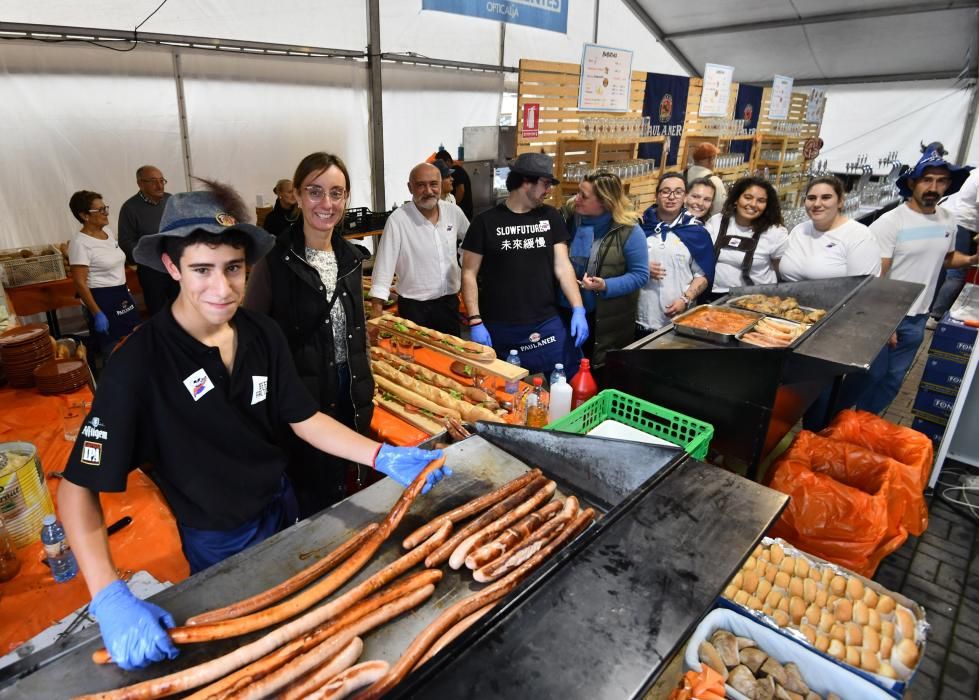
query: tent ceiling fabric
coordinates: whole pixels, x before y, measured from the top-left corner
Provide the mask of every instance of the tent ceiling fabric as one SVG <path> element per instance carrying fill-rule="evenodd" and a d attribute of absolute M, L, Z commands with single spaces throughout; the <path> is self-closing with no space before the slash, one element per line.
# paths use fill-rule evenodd
<path fill-rule="evenodd" d="M 639 4 L 660 27 L 666 36 L 699 71 L 708 61 L 735 66 L 735 80 L 742 82 L 769 82 L 775 71 L 801 80 L 832 82 L 858 76 L 909 75 L 927 73 L 956 74 L 965 67 L 969 50 L 976 43 L 978 1 L 952 0 L 930 3 L 923 13 L 921 0 L 862 0 L 858 5 L 849 0 L 741 0 L 736 3 L 725 0 L 699 0 L 693 3 L 665 3 L 654 0 L 639 0 Z M 872 12 L 877 16 L 745 30 L 743 25 L 783 20 L 787 22 L 829 15 Z M 883 14 L 891 9 L 895 14 Z"/>

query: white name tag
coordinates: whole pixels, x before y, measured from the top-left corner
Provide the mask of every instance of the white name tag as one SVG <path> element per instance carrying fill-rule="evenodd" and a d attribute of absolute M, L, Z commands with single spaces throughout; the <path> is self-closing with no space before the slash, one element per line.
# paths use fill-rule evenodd
<path fill-rule="evenodd" d="M 251 401 L 251 405 L 254 405 L 266 399 L 268 388 L 268 378 L 265 376 L 253 376 L 253 391 Z"/>
<path fill-rule="evenodd" d="M 183 382 L 194 401 L 198 401 L 205 395 L 214 388 L 214 384 L 210 379 L 203 368 L 202 368 L 186 378 Z"/>

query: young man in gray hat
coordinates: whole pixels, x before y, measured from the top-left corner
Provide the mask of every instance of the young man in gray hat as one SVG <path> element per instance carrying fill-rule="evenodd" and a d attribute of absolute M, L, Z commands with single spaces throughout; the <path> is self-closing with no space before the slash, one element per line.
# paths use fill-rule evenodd
<path fill-rule="evenodd" d="M 258 227 L 243 222 L 248 210 L 231 189 L 209 183 L 210 190 L 174 195 L 166 205 L 158 234 L 143 237 L 135 249 L 136 261 L 168 274 L 181 285 L 177 300 L 135 331 L 114 353 L 103 374 L 91 409 L 70 456 L 59 492 L 59 511 L 92 597 L 91 610 L 99 622 L 104 641 L 115 663 L 128 670 L 178 654 L 165 630 L 174 621 L 164 610 L 134 597 L 119 578 L 109 550 L 98 493 L 125 491 L 128 472 L 146 462 L 153 465 L 153 475 L 173 512 L 192 574 L 263 540 L 296 520 L 297 506 L 284 471 L 288 459 L 278 440 L 287 428 L 322 451 L 374 467 L 406 486 L 438 452 L 382 445 L 347 428 L 320 412 L 296 373 L 284 335 L 271 319 L 240 308 L 245 286 L 245 267 L 269 251 L 275 239 Z M 435 472 L 425 490 L 444 476 Z"/>
<path fill-rule="evenodd" d="M 498 357 L 504 359 L 512 348 L 519 352 L 522 365 L 532 373 L 551 371 L 557 362 L 574 367 L 580 354 L 576 349 L 584 343 L 589 333 L 580 292 L 568 251 L 569 234 L 559 210 L 543 203 L 558 180 L 552 174 L 552 159 L 545 154 L 524 153 L 512 164 L 506 183 L 509 194 L 504 202 L 474 217 L 463 244 L 462 289 L 473 341 L 495 347 Z M 574 343 L 568 342 L 568 332 L 557 313 L 558 285 L 573 308 L 570 330 Z"/>

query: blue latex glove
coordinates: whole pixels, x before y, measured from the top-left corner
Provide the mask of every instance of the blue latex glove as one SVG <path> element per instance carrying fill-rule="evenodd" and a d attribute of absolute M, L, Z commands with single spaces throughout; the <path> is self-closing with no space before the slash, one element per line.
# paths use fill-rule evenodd
<path fill-rule="evenodd" d="M 572 310 L 572 316 L 570 324 L 570 330 L 575 342 L 575 347 L 580 347 L 586 341 L 589 336 L 589 332 L 586 317 L 586 312 L 584 307 L 574 307 Z"/>
<path fill-rule="evenodd" d="M 492 340 L 490 335 L 484 324 L 480 323 L 476 325 L 470 326 L 470 334 L 472 341 L 481 344 L 492 347 Z"/>
<path fill-rule="evenodd" d="M 104 643 L 114 662 L 124 670 L 133 670 L 162 660 L 176 658 L 178 651 L 165 630 L 175 626 L 172 616 L 160 607 L 135 597 L 122 580 L 116 580 L 101 590 L 91 601 L 90 610 L 98 621 Z"/>
<path fill-rule="evenodd" d="M 103 312 L 99 311 L 93 316 L 95 330 L 99 333 L 107 334 L 109 327 L 109 323 L 107 317 Z"/>
<path fill-rule="evenodd" d="M 375 457 L 374 468 L 384 474 L 392 478 L 406 488 L 430 461 L 440 458 L 443 454 L 441 450 L 427 450 L 411 447 L 399 447 L 383 444 Z M 422 490 L 423 495 L 427 492 L 444 477 L 452 474 L 452 470 L 446 465 L 429 474 Z"/>

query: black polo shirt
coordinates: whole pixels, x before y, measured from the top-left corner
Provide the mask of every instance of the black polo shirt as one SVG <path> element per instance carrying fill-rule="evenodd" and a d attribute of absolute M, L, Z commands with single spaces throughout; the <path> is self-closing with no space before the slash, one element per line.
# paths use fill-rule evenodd
<path fill-rule="evenodd" d="M 152 464 L 154 477 L 180 524 L 199 529 L 222 530 L 234 528 L 259 514 L 278 492 L 288 455 L 280 448 L 289 425 L 309 418 L 319 409 L 297 375 L 284 335 L 270 318 L 240 308 L 232 320 L 238 340 L 233 371 L 229 377 L 217 348 L 206 346 L 182 330 L 168 308 L 138 328 L 112 356 L 101 377 L 90 414 L 83 425 L 68 462 L 64 478 L 94 491 L 124 492 L 129 471 L 146 462 Z"/>

